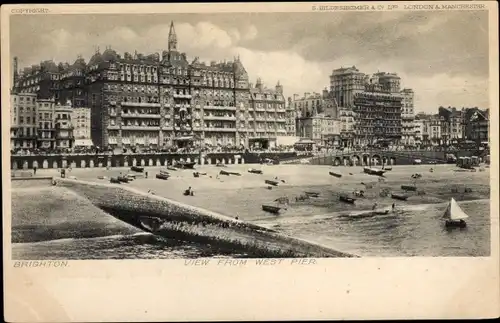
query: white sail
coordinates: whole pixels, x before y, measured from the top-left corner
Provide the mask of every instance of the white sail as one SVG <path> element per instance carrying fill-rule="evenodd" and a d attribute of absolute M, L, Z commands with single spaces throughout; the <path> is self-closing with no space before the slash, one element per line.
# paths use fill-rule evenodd
<path fill-rule="evenodd" d="M 443 216 L 445 218 L 457 221 L 459 220 L 463 220 L 468 218 L 468 215 L 461 209 L 456 201 L 452 198 Z"/>

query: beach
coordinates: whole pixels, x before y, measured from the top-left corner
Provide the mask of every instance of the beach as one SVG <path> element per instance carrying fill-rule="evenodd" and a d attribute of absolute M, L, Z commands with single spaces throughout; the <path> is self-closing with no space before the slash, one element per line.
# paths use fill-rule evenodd
<path fill-rule="evenodd" d="M 474 172 L 461 172 L 453 165 L 395 166 L 385 174 L 384 182 L 379 182 L 378 176 L 364 175 L 362 167 L 338 167 L 303 165 L 229 165 L 225 168 L 207 165 L 198 167 L 194 170 L 169 171 L 172 176 L 167 180 L 156 179 L 155 175 L 164 167 L 145 167 L 149 178 L 143 178 L 140 172 L 137 179 L 125 185 L 184 203 L 271 228 L 296 237 L 306 239 L 345 252 L 366 256 L 442 256 L 489 255 L 489 168 Z M 452 196 L 470 217 L 467 231 L 450 233 L 444 230 L 440 218 Z M 113 169 L 73 169 L 67 175 L 84 181 L 109 182 L 110 177 L 134 172 L 127 168 Z M 390 208 L 395 202 L 395 212 L 375 217 L 355 220 L 346 216 L 372 209 L 375 202 L 378 208 Z M 386 197 L 381 197 L 380 193 L 385 190 L 402 194 L 401 185 L 415 185 L 420 193 L 406 192 L 409 196 L 408 201 L 399 201 Z M 275 199 L 287 196 L 291 203 L 278 216 L 262 211 L 262 204 L 276 205 Z M 357 199 L 355 205 L 343 203 L 337 199 L 340 194 L 352 195 L 355 190 L 364 190 L 364 197 Z M 306 191 L 317 192 L 319 197 L 296 202 L 295 197 L 302 195 Z M 59 176 L 56 170 L 42 170 L 37 175 Z M 270 190 L 264 180 L 275 180 L 280 183 Z M 183 196 L 183 191 L 190 186 L 194 192 L 194 196 Z M 221 170 L 240 173 L 241 176 L 231 175 L 218 175 Z M 249 168 L 261 169 L 263 174 L 248 173 Z M 340 178 L 329 176 L 329 170 L 341 174 Z M 194 171 L 207 174 L 197 178 L 192 175 Z M 416 173 L 422 174 L 421 178 L 414 180 L 410 176 Z M 97 179 L 103 175 L 106 179 Z"/>

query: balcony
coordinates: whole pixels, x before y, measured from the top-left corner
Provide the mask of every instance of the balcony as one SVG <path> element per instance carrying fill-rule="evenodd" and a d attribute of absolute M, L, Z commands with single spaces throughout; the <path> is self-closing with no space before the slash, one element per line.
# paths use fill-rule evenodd
<path fill-rule="evenodd" d="M 203 130 L 207 132 L 236 132 L 237 129 L 236 128 L 232 128 L 216 127 L 204 127 Z"/>
<path fill-rule="evenodd" d="M 109 130 L 118 130 L 121 128 L 117 125 L 108 125 L 107 128 Z"/>
<path fill-rule="evenodd" d="M 209 105 L 211 106 L 204 106 L 203 110 L 219 110 L 232 111 L 236 111 L 236 107 L 234 106 L 215 106 Z"/>
<path fill-rule="evenodd" d="M 165 125 L 160 129 L 168 131 L 173 131 L 173 129 L 174 129 L 172 125 Z"/>
<path fill-rule="evenodd" d="M 46 137 L 38 137 L 38 139 L 36 140 L 43 141 L 55 141 L 55 138 L 53 137 L 48 138 Z"/>
<path fill-rule="evenodd" d="M 130 126 L 132 125 L 128 125 L 126 126 L 121 126 L 121 129 L 124 130 L 132 130 L 151 131 L 158 131 L 160 130 L 160 126 L 140 126 L 136 125 Z"/>
<path fill-rule="evenodd" d="M 56 134 L 55 138 L 61 140 L 70 140 L 74 139 L 74 136 L 70 134 Z"/>
<path fill-rule="evenodd" d="M 255 107 L 255 109 L 253 110 L 260 112 L 264 112 L 267 110 L 265 108 L 259 107 Z"/>
<path fill-rule="evenodd" d="M 204 120 L 215 120 L 232 121 L 236 121 L 236 117 L 234 116 L 222 116 L 208 115 L 203 116 Z"/>
<path fill-rule="evenodd" d="M 122 106 L 139 107 L 161 107 L 161 103 L 143 102 L 128 102 L 122 101 L 121 104 Z"/>
<path fill-rule="evenodd" d="M 175 98 L 190 99 L 192 98 L 192 95 L 190 94 L 173 94 L 174 99 Z"/>
<path fill-rule="evenodd" d="M 123 118 L 145 118 L 156 119 L 160 119 L 161 117 L 161 115 L 157 114 L 151 114 L 133 113 L 122 113 L 121 116 Z"/>
<path fill-rule="evenodd" d="M 109 105 L 114 106 L 116 106 L 116 101 L 109 101 Z"/>

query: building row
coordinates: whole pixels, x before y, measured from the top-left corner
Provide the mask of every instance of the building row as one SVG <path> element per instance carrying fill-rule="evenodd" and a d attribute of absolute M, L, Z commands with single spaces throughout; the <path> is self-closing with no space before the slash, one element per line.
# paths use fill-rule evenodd
<path fill-rule="evenodd" d="M 10 115 L 11 121 L 10 135 L 11 149 L 15 151 L 56 150 L 70 150 L 77 146 L 88 146 L 90 143 L 90 131 L 91 127 L 90 112 L 88 108 L 78 107 L 80 108 L 72 107 L 72 103 L 68 100 L 64 106 L 52 99 L 39 99 L 35 93 L 22 93 L 18 94 L 11 94 L 11 108 Z"/>
<path fill-rule="evenodd" d="M 413 129 L 414 111 L 413 100 L 414 94 L 411 89 L 400 89 L 401 78 L 396 74 L 379 72 L 370 76 L 361 72 L 354 66 L 347 68 L 334 69 L 330 77 L 330 89 L 324 89 L 322 93 L 306 93 L 301 97 L 294 95 L 293 99 L 289 99 L 290 104 L 296 112 L 296 132 L 298 136 L 310 138 L 319 145 L 352 146 L 362 146 L 381 141 L 390 141 L 397 144 L 409 145 L 414 144 L 415 138 Z"/>
<path fill-rule="evenodd" d="M 290 121 L 287 130 L 302 138 L 310 139 L 320 146 L 363 146 L 384 143 L 399 146 L 407 146 L 452 144 L 463 140 L 488 141 L 489 121 L 489 112 L 474 108 L 464 108 L 460 109 L 439 107 L 438 113 L 433 115 L 415 114 L 414 99 L 414 90 L 407 88 L 401 89 L 401 78 L 395 73 L 378 72 L 372 75 L 364 74 L 354 67 L 334 69 L 330 77 L 330 89 L 325 89 L 320 93 L 304 93 L 303 97 L 296 94 L 288 99 L 289 113 L 290 118 L 295 117 L 295 127 Z"/>
<path fill-rule="evenodd" d="M 458 109 L 454 107 L 439 107 L 438 113 L 430 114 L 418 113 L 415 117 L 415 137 L 417 142 L 426 145 L 453 145 L 463 141 L 472 141 L 478 143 L 485 143 L 489 142 L 489 109 L 483 110 L 476 107 Z"/>
<path fill-rule="evenodd" d="M 256 142 L 274 142 L 277 137 L 287 135 L 287 112 L 281 83 L 268 89 L 259 78 L 254 85 L 249 82 L 248 74 L 239 58 L 231 62 L 213 62 L 206 64 L 197 58 L 189 62 L 185 53 L 179 52 L 177 36 L 172 22 L 169 30 L 167 49 L 160 54 L 143 55 L 138 53 L 121 55 L 109 47 L 102 54 L 98 49 L 87 63 L 79 56 L 73 64 L 56 64 L 52 61 L 45 61 L 38 65 L 18 71 L 16 58 L 14 62 L 14 94 L 35 93 L 38 100 L 52 100 L 61 103 L 70 101 L 74 108 L 89 108 L 91 115 L 91 138 L 95 146 L 114 148 L 147 147 L 152 149 L 168 146 L 186 147 L 197 146 L 249 146 Z"/>

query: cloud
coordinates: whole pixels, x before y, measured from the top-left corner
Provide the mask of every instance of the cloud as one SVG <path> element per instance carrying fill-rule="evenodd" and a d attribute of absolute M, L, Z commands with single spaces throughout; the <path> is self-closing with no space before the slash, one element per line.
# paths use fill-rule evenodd
<path fill-rule="evenodd" d="M 46 59 L 73 63 L 79 53 L 88 61 L 98 47 L 103 51 L 108 45 L 120 53 L 137 51 L 146 54 L 167 50 L 170 20 L 174 20 L 178 41 L 178 49 L 188 55 L 189 60 L 197 56 L 206 61 L 232 60 L 234 56 L 239 55 L 253 83 L 258 76 L 271 88 L 279 81 L 283 84 L 286 97 L 313 91 L 319 92 L 325 87 L 329 87 L 329 76 L 334 68 L 356 65 L 362 72 L 370 74 L 378 71 L 397 72 L 402 78 L 402 86 L 414 88 L 416 110 L 434 111 L 438 105 L 472 106 L 488 106 L 488 32 L 487 17 L 480 12 L 456 12 L 334 13 L 336 14 L 274 13 L 217 15 L 191 16 L 186 15 L 172 16 L 134 16 L 133 22 L 126 16 L 94 16 L 90 24 L 89 18 L 63 16 L 46 18 L 42 16 L 29 16 L 18 18 L 16 24 L 11 26 L 11 52 L 19 57 L 20 67 L 35 64 Z"/>
<path fill-rule="evenodd" d="M 249 74 L 250 81 L 255 84 L 255 81 L 259 76 L 268 87 L 274 87 L 279 80 L 284 87 L 285 95 L 290 96 L 294 93 L 301 93 L 305 91 L 321 91 L 327 84 L 329 78 L 325 78 L 325 72 L 318 63 L 307 61 L 302 57 L 296 53 L 285 51 L 278 51 L 268 52 L 251 50 L 239 47 L 233 49 L 234 55 L 239 55 L 241 60 Z"/>
<path fill-rule="evenodd" d="M 247 40 L 252 40 L 256 38 L 258 34 L 258 30 L 257 29 L 254 25 L 250 25 L 247 30 L 244 37 Z"/>

